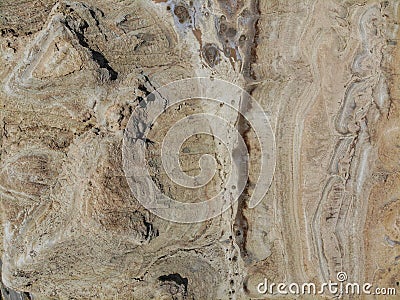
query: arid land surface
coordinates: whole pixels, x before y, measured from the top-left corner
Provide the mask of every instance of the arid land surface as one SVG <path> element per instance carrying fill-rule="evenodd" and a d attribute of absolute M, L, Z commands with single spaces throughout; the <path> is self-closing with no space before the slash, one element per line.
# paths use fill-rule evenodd
<path fill-rule="evenodd" d="M 259 294 L 256 286 L 266 278 L 272 282 L 312 282 L 316 284 L 337 280 L 337 272 L 346 272 L 349 281 L 400 289 L 400 92 L 399 1 L 348 1 L 318 0 L 314 1 L 236 0 L 150 1 L 132 0 L 42 1 L 1 0 L 0 5 L 0 146 L 0 171 L 2 286 L 0 299 L 266 299 L 275 297 Z M 208 185 L 194 191 L 169 179 L 160 162 L 162 142 L 167 130 L 183 117 L 202 112 L 219 114 L 243 135 L 249 154 L 249 175 L 243 193 L 231 207 L 216 217 L 202 222 L 184 224 L 163 219 L 146 209 L 134 195 L 124 170 L 123 145 L 124 133 L 132 116 L 145 120 L 152 102 L 147 98 L 156 89 L 174 81 L 194 77 L 222 79 L 239 86 L 259 103 L 269 119 L 275 138 L 275 172 L 268 192 L 256 207 L 250 209 L 249 200 L 257 185 L 270 186 L 267 178 L 260 178 L 260 158 L 264 155 L 254 131 L 236 111 L 213 105 L 202 99 L 193 99 L 167 109 L 149 131 L 146 147 L 148 170 L 159 189 L 170 197 L 185 203 L 201 201 L 217 193 L 222 188 L 231 164 L 237 162 L 218 139 L 206 134 L 197 134 L 185 141 L 179 153 L 182 169 L 192 177 L 200 172 L 199 159 L 204 154 L 212 154 L 217 162 L 215 175 Z M 396 299 L 400 296 L 360 296 L 351 299 Z M 309 296 L 303 299 L 323 299 L 321 295 Z"/>

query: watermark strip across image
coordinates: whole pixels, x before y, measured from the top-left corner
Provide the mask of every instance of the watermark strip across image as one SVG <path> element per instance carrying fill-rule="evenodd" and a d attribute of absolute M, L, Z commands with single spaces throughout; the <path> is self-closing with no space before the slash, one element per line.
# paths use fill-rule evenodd
<path fill-rule="evenodd" d="M 330 281 L 317 284 L 309 282 L 307 283 L 285 283 L 281 282 L 279 283 L 271 282 L 266 278 L 256 286 L 259 294 L 266 295 L 320 295 L 333 296 L 340 298 L 346 295 L 351 296 L 368 295 L 385 296 L 383 295 L 391 296 L 397 294 L 396 288 L 390 287 L 379 287 L 369 283 L 348 282 L 348 277 L 346 272 L 337 272 L 337 282 Z"/>

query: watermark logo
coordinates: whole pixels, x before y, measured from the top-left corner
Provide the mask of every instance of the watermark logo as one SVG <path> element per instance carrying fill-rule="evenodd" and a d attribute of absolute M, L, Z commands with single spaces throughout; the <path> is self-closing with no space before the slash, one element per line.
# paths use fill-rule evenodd
<path fill-rule="evenodd" d="M 338 282 L 329 281 L 317 285 L 314 283 L 293 283 L 289 284 L 285 283 L 270 283 L 265 277 L 264 282 L 260 282 L 257 286 L 257 290 L 259 294 L 282 295 L 330 295 L 339 298 L 343 297 L 345 295 L 396 295 L 396 288 L 392 288 L 378 287 L 374 286 L 370 283 L 364 283 L 362 284 L 354 282 L 347 282 L 348 277 L 346 272 L 338 272 L 336 278 Z"/>
<path fill-rule="evenodd" d="M 337 279 L 339 282 L 343 282 L 347 280 L 348 279 L 347 274 L 348 273 L 342 272 L 338 272 L 337 275 Z"/>
<path fill-rule="evenodd" d="M 238 128 L 237 121 L 239 117 L 247 121 L 256 136 L 259 148 L 259 166 L 258 181 L 251 195 L 248 206 L 253 209 L 264 197 L 271 183 L 275 166 L 275 148 L 274 135 L 268 118 L 261 106 L 251 95 L 238 86 L 223 80 L 206 78 L 201 77 L 181 80 L 170 83 L 157 89 L 147 96 L 133 112 L 129 120 L 124 133 L 122 153 L 123 157 L 123 167 L 130 189 L 137 200 L 146 208 L 163 219 L 183 223 L 192 223 L 205 221 L 221 214 L 225 211 L 236 201 L 245 189 L 248 178 L 249 153 L 245 141 Z M 216 161 L 213 155 L 205 154 L 199 159 L 200 174 L 192 177 L 182 170 L 179 158 L 179 152 L 184 142 L 194 135 L 201 134 L 211 135 L 222 144 L 230 155 L 230 171 L 219 192 L 211 198 L 200 202 L 190 203 L 179 201 L 167 195 L 154 180 L 151 175 L 146 157 L 146 150 L 150 141 L 147 136 L 153 127 L 163 115 L 168 114 L 168 109 L 196 99 L 216 102 L 220 108 L 225 107 L 236 113 L 230 113 L 226 110 L 216 110 L 214 106 L 203 105 L 201 111 L 184 117 L 174 122 L 165 135 L 161 145 L 161 157 L 163 171 L 174 184 L 184 188 L 188 193 L 207 184 L 213 177 L 216 171 Z"/>

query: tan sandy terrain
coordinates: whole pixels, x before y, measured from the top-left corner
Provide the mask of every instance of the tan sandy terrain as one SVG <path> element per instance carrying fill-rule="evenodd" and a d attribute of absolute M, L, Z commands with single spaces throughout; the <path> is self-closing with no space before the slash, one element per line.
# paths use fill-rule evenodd
<path fill-rule="evenodd" d="M 370 283 L 374 286 L 400 289 L 400 62 L 399 1 L 267 0 L 130 0 L 40 1 L 2 0 L 0 4 L 0 132 L 1 273 L 2 277 L 0 299 L 273 299 L 280 295 L 262 294 L 257 287 L 266 279 L 271 282 L 320 284 L 338 280 L 338 273 L 345 272 L 349 282 Z M 196 87 L 188 84 L 174 91 L 194 96 L 176 105 L 158 89 L 178 80 L 198 77 L 233 84 L 241 89 L 207 84 L 198 90 L 219 92 L 230 104 L 212 102 L 195 95 Z M 139 195 L 151 202 L 160 200 L 154 190 L 189 206 L 167 218 L 163 217 L 166 208 L 147 209 Z M 257 101 L 269 120 L 264 129 L 255 128 L 238 110 L 252 115 Z M 177 164 L 198 183 L 208 176 L 210 181 L 194 189 L 171 178 Z M 201 210 L 188 208 L 220 194 L 226 203 L 221 206 L 210 204 L 206 210 L 218 213 L 211 218 L 203 217 Z M 220 131 L 219 123 L 209 118 L 196 122 L 201 113 L 217 116 L 238 131 L 229 131 L 217 137 L 207 133 Z M 341 295 L 343 299 L 396 299 L 400 296 Z M 168 135 L 168 129 L 177 124 L 180 130 L 192 136 L 179 145 L 180 134 Z M 286 296 L 282 299 L 316 299 L 333 298 L 331 294 Z M 252 205 L 252 194 L 264 191 L 257 206 Z M 238 182 L 225 188 L 230 172 Z M 269 137 L 269 148 L 260 143 L 259 135 Z M 240 143 L 246 146 L 248 158 L 238 152 Z M 164 148 L 174 146 L 179 160 Z M 155 123 L 151 118 L 153 111 L 162 111 Z M 146 183 L 143 168 L 147 169 L 152 183 Z M 260 162 L 266 157 L 273 162 L 268 167 Z M 205 155 L 214 159 L 215 164 L 206 164 Z M 189 222 L 178 222 L 181 215 L 188 216 Z M 126 150 L 144 148 L 144 154 Z M 202 129 L 195 135 L 190 124 Z M 173 139 L 169 146 L 162 141 L 168 137 Z M 146 164 L 136 163 L 145 156 Z M 188 116 L 188 123 L 177 122 Z"/>

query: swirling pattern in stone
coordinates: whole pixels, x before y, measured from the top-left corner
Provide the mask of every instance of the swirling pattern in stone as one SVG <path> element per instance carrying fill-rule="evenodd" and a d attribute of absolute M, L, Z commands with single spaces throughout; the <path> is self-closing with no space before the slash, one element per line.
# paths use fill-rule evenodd
<path fill-rule="evenodd" d="M 158 117 L 165 112 L 168 107 L 192 99 L 205 99 L 218 102 L 222 105 L 226 105 L 246 119 L 256 134 L 262 153 L 258 182 L 249 203 L 250 208 L 255 207 L 262 199 L 268 190 L 272 180 L 275 164 L 275 151 L 274 136 L 268 118 L 258 103 L 243 89 L 226 81 L 207 78 L 192 78 L 173 82 L 156 90 L 147 97 L 146 105 L 138 106 L 132 114 L 124 134 L 123 149 L 123 167 L 129 185 L 133 194 L 141 204 L 159 217 L 172 221 L 184 223 L 192 223 L 205 221 L 219 215 L 228 209 L 239 197 L 245 188 L 248 177 L 248 153 L 245 142 L 232 121 L 227 121 L 221 116 L 216 116 L 209 112 L 191 115 L 175 123 L 166 135 L 162 144 L 162 159 L 164 169 L 174 182 L 189 189 L 203 186 L 212 178 L 215 168 L 215 162 L 210 155 L 203 155 L 200 160 L 201 173 L 197 176 L 191 177 L 184 173 L 180 167 L 178 150 L 184 141 L 196 134 L 209 134 L 223 142 L 231 156 L 231 170 L 222 190 L 215 196 L 199 203 L 185 203 L 174 200 L 162 193 L 152 180 L 146 166 L 146 135 Z"/>

